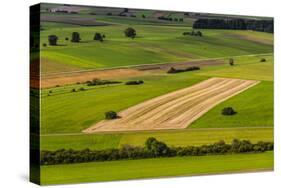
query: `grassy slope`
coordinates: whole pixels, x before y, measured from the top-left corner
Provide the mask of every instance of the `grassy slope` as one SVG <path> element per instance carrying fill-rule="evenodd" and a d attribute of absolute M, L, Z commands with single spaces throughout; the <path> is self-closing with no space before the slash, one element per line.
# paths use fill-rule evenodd
<path fill-rule="evenodd" d="M 71 93 L 70 88 L 68 93 L 46 97 L 42 97 L 42 123 L 41 130 L 43 134 L 48 133 L 60 133 L 79 132 L 83 129 L 104 118 L 104 112 L 111 110 L 119 111 L 128 107 L 146 100 L 181 88 L 190 86 L 207 78 L 213 76 L 213 72 L 219 70 L 224 73 L 222 70 L 235 69 L 233 76 L 247 79 L 250 76 L 261 80 L 266 76 L 271 79 L 273 74 L 272 63 L 268 62 L 262 63 L 257 61 L 261 58 L 252 57 L 248 57 L 247 60 L 236 60 L 237 65 L 233 67 L 227 66 L 223 66 L 204 68 L 198 72 L 190 72 L 172 75 L 165 74 L 161 75 L 144 76 L 137 79 L 143 79 L 145 84 L 137 86 L 118 85 L 98 88 L 87 91 Z M 246 126 L 272 126 L 273 122 L 273 82 L 263 82 L 258 85 L 227 101 L 221 104 L 213 110 L 205 115 L 206 116 L 204 124 L 208 121 L 209 126 L 209 119 L 216 120 L 212 126 L 213 127 Z M 220 114 L 221 107 L 231 105 L 237 109 L 238 115 L 231 117 L 222 117 Z M 54 94 L 61 92 L 58 90 L 65 90 L 63 86 L 57 88 L 53 88 Z M 255 61 L 254 63 L 244 64 L 249 61 Z M 44 96 L 49 90 L 43 90 Z M 252 75 L 247 73 L 253 69 Z M 81 87 L 81 85 L 77 85 L 73 87 Z M 218 73 L 214 76 L 220 76 Z M 245 70 L 241 73 L 238 71 Z M 71 86 L 65 86 L 68 88 Z"/>
<path fill-rule="evenodd" d="M 41 134 L 52 133 L 60 133 L 79 132 L 83 129 L 104 118 L 104 112 L 111 110 L 118 111 L 122 110 L 146 100 L 184 87 L 188 87 L 207 78 L 203 76 L 185 76 L 188 74 L 181 74 L 179 75 L 168 75 L 150 76 L 144 77 L 145 84 L 137 86 L 124 85 L 112 86 L 80 92 L 71 93 L 71 92 L 65 94 L 46 97 L 42 97 L 41 102 L 42 107 L 41 125 Z"/>
<path fill-rule="evenodd" d="M 118 180 L 122 180 L 142 178 L 154 178 L 159 177 L 191 175 L 208 174 L 234 172 L 256 171 L 261 170 L 271 170 L 273 167 L 273 152 L 267 152 L 260 154 L 242 154 L 230 155 L 212 156 L 190 157 L 161 158 L 155 159 L 131 160 L 122 161 L 102 162 L 87 163 L 68 165 L 63 165 L 43 166 L 41 169 L 41 176 L 42 184 L 49 184 L 72 183 Z"/>
<path fill-rule="evenodd" d="M 273 126 L 273 111 L 274 107 L 273 100 L 273 82 L 261 82 L 261 83 L 238 95 L 220 104 L 211 110 L 196 121 L 190 126 L 193 128 L 207 128 L 230 127 L 246 127 L 269 126 Z M 229 107 L 229 106 L 233 107 L 238 113 L 233 116 L 225 116 L 221 115 L 221 112 L 224 107 Z"/>
<path fill-rule="evenodd" d="M 92 27 L 76 27 L 72 25 L 66 24 L 43 23 L 43 29 L 41 39 L 41 44 L 48 43 L 47 36 L 51 34 L 56 34 L 59 38 L 58 43 L 63 46 L 54 46 L 42 47 L 42 54 L 41 54 L 43 65 L 42 69 L 44 73 L 54 71 L 56 71 L 56 65 L 61 67 L 63 63 L 67 72 L 69 66 L 70 70 L 75 69 L 102 68 L 143 64 L 147 64 L 184 61 L 192 59 L 230 56 L 272 52 L 272 45 L 263 44 L 259 44 L 250 38 L 249 40 L 243 39 L 239 35 L 251 36 L 252 38 L 256 36 L 256 32 L 242 31 L 202 30 L 204 37 L 182 36 L 182 32 L 192 30 L 188 27 L 141 25 L 132 26 L 137 30 L 138 36 L 135 40 L 125 38 L 123 32 L 127 25 L 119 25 Z M 65 36 L 71 38 L 71 34 L 74 30 L 81 34 L 82 42 L 79 44 L 64 40 Z M 95 32 L 103 32 L 106 36 L 106 40 L 102 43 L 92 40 L 93 36 Z M 272 40 L 272 34 L 257 34 L 259 40 Z M 47 69 L 43 66 L 55 67 L 51 69 Z"/>
<path fill-rule="evenodd" d="M 163 141 L 171 146 L 176 146 L 199 145 L 208 144 L 223 140 L 229 143 L 235 138 L 240 139 L 244 139 L 252 141 L 253 143 L 257 142 L 261 140 L 266 141 L 273 141 L 273 128 L 226 128 L 222 129 L 189 129 L 183 130 L 165 131 L 143 132 L 136 132 L 113 134 L 104 134 L 82 135 L 59 135 L 41 136 L 41 150 L 55 150 L 63 148 L 68 149 L 70 148 L 75 149 L 83 149 L 88 148 L 94 150 L 98 150 L 112 148 L 117 148 L 125 144 L 135 145 L 139 146 L 143 145 L 147 138 L 154 137 L 158 140 Z"/>
<path fill-rule="evenodd" d="M 246 79 L 265 80 L 259 84 L 236 96 L 220 104 L 211 110 L 202 117 L 196 121 L 190 126 L 193 128 L 208 128 L 231 127 L 273 126 L 273 113 L 274 109 L 273 96 L 274 91 L 273 74 L 273 69 L 274 65 L 272 56 L 261 56 L 266 58 L 267 62 L 258 62 L 262 58 L 258 56 L 259 57 L 249 57 L 235 58 L 235 66 L 222 66 L 219 68 L 213 69 L 213 68 L 200 73 L 200 75 L 204 75 L 222 77 L 230 77 Z M 234 116 L 221 116 L 221 110 L 225 107 L 229 106 L 233 107 L 238 113 Z"/>

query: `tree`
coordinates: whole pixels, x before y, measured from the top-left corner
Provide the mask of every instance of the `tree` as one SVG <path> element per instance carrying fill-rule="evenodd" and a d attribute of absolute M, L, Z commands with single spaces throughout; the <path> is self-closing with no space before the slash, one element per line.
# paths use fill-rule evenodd
<path fill-rule="evenodd" d="M 103 37 L 101 33 L 95 33 L 94 37 L 94 41 L 95 40 L 102 42 L 103 41 Z"/>
<path fill-rule="evenodd" d="M 151 137 L 147 139 L 145 143 L 145 148 L 148 152 L 152 153 L 153 156 L 162 156 L 167 155 L 169 151 L 169 147 L 163 142 L 161 142 L 157 140 L 153 137 Z"/>
<path fill-rule="evenodd" d="M 196 35 L 201 37 L 202 36 L 202 32 L 201 31 L 197 31 L 196 34 Z"/>
<path fill-rule="evenodd" d="M 267 59 L 263 58 L 259 61 L 262 62 L 266 62 L 266 60 Z"/>
<path fill-rule="evenodd" d="M 231 107 L 227 107 L 222 110 L 222 115 L 235 115 L 237 112 Z"/>
<path fill-rule="evenodd" d="M 147 17 L 143 14 L 142 13 L 142 18 L 146 18 Z"/>
<path fill-rule="evenodd" d="M 58 37 L 55 35 L 49 35 L 48 38 L 49 44 L 50 46 L 54 46 L 57 45 Z"/>
<path fill-rule="evenodd" d="M 78 32 L 74 32 L 73 31 L 72 36 L 71 42 L 80 42 L 81 38 L 80 39 L 80 34 Z"/>
<path fill-rule="evenodd" d="M 124 31 L 126 37 L 129 37 L 133 39 L 136 37 L 136 30 L 130 27 L 128 28 Z"/>
<path fill-rule="evenodd" d="M 70 39 L 67 37 L 65 37 L 65 40 L 68 41 Z"/>
<path fill-rule="evenodd" d="M 234 64 L 234 59 L 232 58 L 229 59 L 229 63 L 232 67 Z"/>
<path fill-rule="evenodd" d="M 118 116 L 116 112 L 114 111 L 109 111 L 105 113 L 105 119 L 111 120 L 109 119 L 114 119 L 118 118 Z"/>

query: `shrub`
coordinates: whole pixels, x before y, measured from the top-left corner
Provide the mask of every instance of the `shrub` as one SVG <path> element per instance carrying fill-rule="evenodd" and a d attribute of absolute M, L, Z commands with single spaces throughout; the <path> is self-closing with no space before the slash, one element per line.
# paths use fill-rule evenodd
<path fill-rule="evenodd" d="M 67 37 L 65 37 L 65 40 L 68 41 L 70 39 Z"/>
<path fill-rule="evenodd" d="M 144 81 L 142 80 L 139 80 L 135 81 L 128 81 L 124 84 L 127 85 L 139 85 L 144 83 Z"/>
<path fill-rule="evenodd" d="M 95 33 L 93 40 L 96 40 L 102 42 L 103 41 L 103 37 L 101 33 Z"/>
<path fill-rule="evenodd" d="M 55 35 L 49 35 L 48 38 L 49 44 L 50 46 L 54 46 L 57 45 L 58 37 Z"/>
<path fill-rule="evenodd" d="M 113 81 L 105 80 L 101 80 L 97 78 L 96 78 L 91 81 L 86 81 L 86 84 L 89 86 L 104 85 L 109 84 L 113 84 L 122 83 L 119 81 Z"/>
<path fill-rule="evenodd" d="M 197 36 L 202 37 L 203 35 L 201 31 L 196 31 L 192 30 L 191 32 L 183 32 L 183 36 L 184 35 Z"/>
<path fill-rule="evenodd" d="M 74 32 L 73 31 L 72 36 L 71 42 L 80 42 L 81 38 L 80 39 L 80 34 L 78 32 Z"/>
<path fill-rule="evenodd" d="M 109 111 L 105 113 L 105 119 L 109 119 L 107 120 L 113 119 L 117 119 L 118 117 L 116 112 L 114 111 Z"/>
<path fill-rule="evenodd" d="M 267 59 L 263 58 L 259 61 L 262 62 L 266 62 L 266 60 Z"/>
<path fill-rule="evenodd" d="M 82 91 L 85 91 L 85 88 L 82 87 L 78 90 Z"/>
<path fill-rule="evenodd" d="M 43 47 L 47 47 L 47 44 L 45 43 L 43 43 Z"/>
<path fill-rule="evenodd" d="M 147 17 L 143 14 L 142 13 L 142 18 L 146 18 Z"/>
<path fill-rule="evenodd" d="M 76 92 L 76 89 L 74 88 L 70 91 L 72 92 Z"/>
<path fill-rule="evenodd" d="M 136 36 L 136 30 L 130 27 L 128 28 L 124 31 L 125 36 L 128 37 L 132 38 L 133 40 Z"/>
<path fill-rule="evenodd" d="M 112 13 L 110 12 L 106 14 L 109 16 L 112 16 Z"/>
<path fill-rule="evenodd" d="M 52 90 L 49 90 L 49 93 L 52 93 Z"/>
<path fill-rule="evenodd" d="M 236 113 L 232 107 L 227 107 L 222 110 L 222 115 L 235 115 L 237 112 Z"/>
<path fill-rule="evenodd" d="M 232 67 L 234 64 L 234 59 L 232 58 L 229 59 L 229 63 Z"/>

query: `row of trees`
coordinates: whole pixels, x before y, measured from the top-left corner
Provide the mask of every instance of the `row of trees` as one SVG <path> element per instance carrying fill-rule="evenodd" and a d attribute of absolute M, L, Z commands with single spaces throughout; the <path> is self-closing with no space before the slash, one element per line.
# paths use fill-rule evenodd
<path fill-rule="evenodd" d="M 242 18 L 236 19 L 213 19 L 201 18 L 196 20 L 193 24 L 193 28 L 196 29 L 225 29 L 244 30 L 250 30 L 266 32 L 273 33 L 274 28 L 273 24 L 273 20 L 258 20 L 240 19 Z"/>
<path fill-rule="evenodd" d="M 196 31 L 192 30 L 191 32 L 183 32 L 183 35 L 198 36 L 202 37 L 203 35 L 201 31 Z"/>
<path fill-rule="evenodd" d="M 124 32 L 125 36 L 134 39 L 136 36 L 136 30 L 134 28 L 128 27 Z M 48 41 L 50 46 L 56 46 L 58 42 L 58 36 L 54 35 L 49 35 L 48 37 Z M 72 33 L 71 42 L 77 43 L 81 41 L 80 33 L 76 32 L 74 32 Z M 104 38 L 106 38 L 105 34 L 104 34 L 97 32 L 96 32 L 93 38 L 93 40 L 99 41 L 102 42 L 104 41 Z M 65 39 L 65 40 L 69 40 L 67 36 Z M 44 44 L 42 45 L 46 46 L 48 45 Z"/>
<path fill-rule="evenodd" d="M 170 68 L 167 72 L 167 73 L 171 74 L 185 72 L 191 71 L 200 70 L 200 67 L 194 66 L 190 67 L 188 67 L 184 69 L 177 69 L 173 67 Z"/>
<path fill-rule="evenodd" d="M 65 164 L 72 163 L 90 162 L 97 161 L 106 161 L 126 159 L 133 159 L 152 158 L 163 157 L 186 156 L 199 156 L 208 155 L 238 153 L 263 152 L 273 150 L 273 142 L 263 142 L 261 141 L 255 144 L 251 143 L 250 141 L 244 140 L 241 141 L 236 139 L 230 144 L 226 144 L 223 140 L 216 143 L 208 145 L 197 146 L 175 147 L 170 147 L 166 144 L 151 137 L 146 140 L 144 147 L 139 147 L 127 145 L 123 145 L 120 149 L 109 149 L 96 151 L 88 149 L 80 150 L 74 150 L 70 149 L 68 150 L 62 149 L 55 151 L 41 151 L 41 164 L 44 165 Z"/>
<path fill-rule="evenodd" d="M 157 18 L 160 20 L 170 21 L 174 21 L 183 22 L 183 18 L 175 18 L 169 17 L 161 16 Z"/>

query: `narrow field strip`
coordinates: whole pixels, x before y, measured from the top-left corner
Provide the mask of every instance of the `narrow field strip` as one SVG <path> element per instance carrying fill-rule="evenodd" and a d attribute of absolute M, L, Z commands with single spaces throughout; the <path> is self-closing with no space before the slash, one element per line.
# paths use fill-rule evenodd
<path fill-rule="evenodd" d="M 259 83 L 259 81 L 235 79 L 223 78 L 211 78 L 193 86 L 189 87 L 173 92 L 160 96 L 129 108 L 119 113 L 120 118 L 115 120 L 103 120 L 83 131 L 84 133 L 102 132 L 127 131 L 150 130 L 175 129 L 181 129 L 185 128 L 209 110 L 218 104 L 230 98 Z"/>

